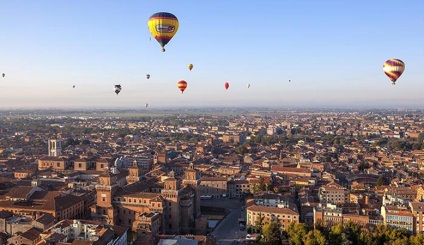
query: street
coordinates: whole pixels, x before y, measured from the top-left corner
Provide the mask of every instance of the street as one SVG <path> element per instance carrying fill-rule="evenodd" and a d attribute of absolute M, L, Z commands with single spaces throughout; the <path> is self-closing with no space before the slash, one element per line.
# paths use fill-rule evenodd
<path fill-rule="evenodd" d="M 243 214 L 242 218 L 245 218 L 245 212 L 241 213 L 241 209 L 230 209 L 230 213 L 226 216 L 224 220 L 223 219 L 211 234 L 215 236 L 217 240 L 217 244 L 222 245 L 230 245 L 235 240 L 244 240 L 247 234 L 246 230 L 240 231 L 238 220 L 241 216 L 239 215 Z"/>

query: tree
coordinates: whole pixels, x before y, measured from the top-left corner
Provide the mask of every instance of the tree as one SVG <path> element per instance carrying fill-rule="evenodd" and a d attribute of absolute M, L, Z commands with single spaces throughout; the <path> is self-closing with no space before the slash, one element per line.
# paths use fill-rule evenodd
<path fill-rule="evenodd" d="M 381 186 L 385 184 L 385 181 L 383 176 L 380 176 L 377 181 L 377 186 Z"/>
<path fill-rule="evenodd" d="M 256 220 L 254 228 L 253 228 L 255 231 L 255 233 L 258 228 L 260 231 L 263 223 L 263 221 L 265 217 L 265 216 L 261 214 L 263 213 L 259 213 L 259 220 Z"/>
<path fill-rule="evenodd" d="M 308 230 L 306 224 L 302 223 L 297 223 L 291 222 L 293 223 L 290 223 L 287 229 L 287 233 L 289 237 L 289 241 L 291 245 L 302 245 L 303 243 L 303 238 L 308 232 Z"/>
<path fill-rule="evenodd" d="M 410 244 L 411 245 L 420 245 L 424 244 L 424 236 L 422 234 L 418 234 L 415 236 L 411 236 L 409 240 Z"/>
<path fill-rule="evenodd" d="M 395 240 L 388 243 L 388 244 L 393 245 L 409 245 L 410 243 L 409 244 L 409 239 L 406 237 L 402 238 L 398 238 Z"/>
<path fill-rule="evenodd" d="M 348 239 L 354 243 L 352 244 L 358 244 L 359 238 L 359 236 L 361 232 L 361 226 L 350 221 L 345 225 L 345 231 L 348 236 Z"/>
<path fill-rule="evenodd" d="M 280 239 L 278 224 L 275 222 L 269 222 L 271 223 L 265 224 L 262 228 L 262 233 L 267 242 L 268 242 L 272 244 L 278 244 Z"/>
<path fill-rule="evenodd" d="M 418 137 L 418 142 L 420 143 L 424 143 L 424 133 L 420 133 Z"/>
<path fill-rule="evenodd" d="M 238 154 L 245 155 L 243 154 L 248 153 L 248 149 L 243 145 L 238 146 L 235 150 L 235 152 Z"/>
<path fill-rule="evenodd" d="M 307 233 L 307 234 L 303 239 L 304 244 L 307 245 L 325 245 L 327 241 L 324 235 L 318 230 L 312 230 Z"/>
<path fill-rule="evenodd" d="M 264 191 L 268 190 L 267 189 L 265 182 L 265 179 L 262 177 L 261 176 L 259 186 L 259 190 Z"/>

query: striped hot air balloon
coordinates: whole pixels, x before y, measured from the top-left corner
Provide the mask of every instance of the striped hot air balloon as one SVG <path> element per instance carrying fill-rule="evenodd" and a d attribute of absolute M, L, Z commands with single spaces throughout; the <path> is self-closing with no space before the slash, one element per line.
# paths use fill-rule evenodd
<path fill-rule="evenodd" d="M 179 90 L 183 93 L 185 90 L 187 86 L 187 82 L 183 80 L 182 80 L 178 82 L 177 85 Z"/>
<path fill-rule="evenodd" d="M 383 70 L 387 77 L 391 80 L 394 86 L 397 80 L 402 74 L 404 72 L 405 66 L 404 62 L 398 59 L 388 59 L 383 65 Z"/>

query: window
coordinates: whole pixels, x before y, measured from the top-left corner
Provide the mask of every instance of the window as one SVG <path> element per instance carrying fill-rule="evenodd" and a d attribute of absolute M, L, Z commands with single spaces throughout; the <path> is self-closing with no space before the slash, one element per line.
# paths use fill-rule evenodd
<path fill-rule="evenodd" d="M 80 164 L 79 162 L 78 167 L 81 168 L 82 166 L 81 162 Z"/>
<path fill-rule="evenodd" d="M 60 167 L 60 162 L 57 162 L 57 167 Z"/>
<path fill-rule="evenodd" d="M 104 164 L 100 164 L 100 168 L 104 169 L 102 168 L 104 168 Z"/>
<path fill-rule="evenodd" d="M 102 197 L 102 201 L 105 202 L 106 201 L 106 197 Z"/>

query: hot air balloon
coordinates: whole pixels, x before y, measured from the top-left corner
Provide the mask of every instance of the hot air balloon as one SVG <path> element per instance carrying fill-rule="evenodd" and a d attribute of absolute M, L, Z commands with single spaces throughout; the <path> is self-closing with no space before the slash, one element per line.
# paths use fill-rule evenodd
<path fill-rule="evenodd" d="M 192 70 L 193 66 L 193 64 L 189 64 L 188 67 L 189 70 Z"/>
<path fill-rule="evenodd" d="M 148 27 L 153 37 L 158 41 L 162 48 L 162 52 L 166 52 L 164 46 L 171 40 L 178 30 L 179 24 L 178 20 L 176 16 L 170 13 L 164 12 L 159 12 L 154 14 L 149 18 L 148 23 Z"/>
<path fill-rule="evenodd" d="M 405 66 L 404 62 L 398 59 L 388 59 L 383 65 L 383 70 L 387 77 L 391 80 L 393 85 L 395 85 L 396 80 L 401 76 L 404 71 L 405 67 Z"/>
<path fill-rule="evenodd" d="M 184 92 L 187 86 L 187 82 L 183 80 L 182 80 L 178 82 L 177 85 L 179 89 L 182 93 Z"/>
<path fill-rule="evenodd" d="M 2 77 L 5 77 L 5 73 L 2 73 Z"/>
<path fill-rule="evenodd" d="M 250 84 L 247 84 L 247 88 L 250 88 Z"/>
<path fill-rule="evenodd" d="M 149 79 L 150 77 L 150 75 L 148 74 L 146 74 L 146 78 Z"/>
<path fill-rule="evenodd" d="M 291 80 L 288 81 L 291 82 Z"/>
<path fill-rule="evenodd" d="M 114 85 L 114 92 L 118 95 L 120 92 L 122 88 L 121 85 Z"/>
<path fill-rule="evenodd" d="M 145 103 L 145 107 L 147 108 L 148 107 L 148 103 Z"/>
<path fill-rule="evenodd" d="M 224 85 L 225 89 L 227 89 L 227 91 L 229 87 L 229 83 L 227 81 Z"/>
<path fill-rule="evenodd" d="M 73 88 L 75 88 L 75 85 L 73 85 Z"/>

